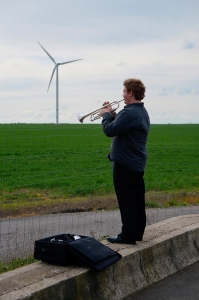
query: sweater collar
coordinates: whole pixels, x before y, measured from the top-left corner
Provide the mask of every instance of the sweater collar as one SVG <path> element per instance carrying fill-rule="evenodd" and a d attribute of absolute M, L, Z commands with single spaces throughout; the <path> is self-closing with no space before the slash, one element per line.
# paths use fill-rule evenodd
<path fill-rule="evenodd" d="M 140 107 L 144 106 L 144 103 L 142 102 L 138 103 L 133 103 L 125 105 L 124 107 L 130 107 L 135 106 Z"/>

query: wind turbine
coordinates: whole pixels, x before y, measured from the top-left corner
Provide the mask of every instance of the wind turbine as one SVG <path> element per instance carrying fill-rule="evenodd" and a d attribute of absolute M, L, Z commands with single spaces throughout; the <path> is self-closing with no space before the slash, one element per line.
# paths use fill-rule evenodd
<path fill-rule="evenodd" d="M 56 124 L 59 124 L 59 92 L 58 75 L 58 66 L 61 65 L 67 64 L 70 63 L 81 60 L 81 59 L 74 60 L 60 63 L 56 63 L 52 56 L 46 51 L 42 45 L 38 42 L 38 43 L 50 58 L 55 64 L 55 66 L 53 70 L 49 84 L 47 91 L 48 92 L 55 70 L 56 70 Z"/>

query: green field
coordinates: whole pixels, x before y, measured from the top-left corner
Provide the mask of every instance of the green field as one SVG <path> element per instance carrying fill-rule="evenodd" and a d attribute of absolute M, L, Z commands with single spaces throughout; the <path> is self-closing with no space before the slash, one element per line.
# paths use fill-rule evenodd
<path fill-rule="evenodd" d="M 1 194 L 0 203 L 3 208 L 25 202 L 38 204 L 45 200 L 66 201 L 79 197 L 83 199 L 93 196 L 97 196 L 110 195 L 114 193 L 112 182 L 111 165 L 106 157 L 109 151 L 111 140 L 104 135 L 100 124 L 65 124 L 61 125 L 47 124 L 12 124 L 8 125 L 0 125 L 0 186 Z M 198 172 L 199 158 L 198 152 L 199 146 L 199 124 L 174 125 L 169 124 L 165 125 L 151 125 L 147 148 L 148 152 L 148 161 L 145 173 L 146 192 L 162 192 L 166 193 L 175 192 L 182 192 L 186 193 L 199 191 L 199 170 Z"/>

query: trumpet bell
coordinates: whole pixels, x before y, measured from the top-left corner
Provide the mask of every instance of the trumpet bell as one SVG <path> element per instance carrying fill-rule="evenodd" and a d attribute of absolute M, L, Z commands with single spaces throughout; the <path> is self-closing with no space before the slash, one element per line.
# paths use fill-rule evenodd
<path fill-rule="evenodd" d="M 82 124 L 85 117 L 84 115 L 80 115 L 79 112 L 77 115 L 78 119 Z"/>

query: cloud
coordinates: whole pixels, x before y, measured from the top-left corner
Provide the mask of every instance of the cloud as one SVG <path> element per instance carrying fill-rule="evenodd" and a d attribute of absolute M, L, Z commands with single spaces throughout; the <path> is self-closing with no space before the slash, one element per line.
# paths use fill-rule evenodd
<path fill-rule="evenodd" d="M 28 110 L 30 111 L 23 111 L 22 113 L 23 117 L 27 118 L 28 117 L 32 117 L 33 116 L 35 112 L 32 110 Z"/>
<path fill-rule="evenodd" d="M 179 94 L 182 95 L 187 95 L 191 93 L 191 90 L 187 89 L 183 89 L 179 91 Z"/>
<path fill-rule="evenodd" d="M 127 66 L 126 63 L 121 62 L 117 64 L 117 66 L 126 67 Z"/>
<path fill-rule="evenodd" d="M 197 117 L 193 117 L 193 115 L 188 113 L 185 113 L 177 112 L 174 110 L 165 110 L 161 111 L 150 111 L 150 118 L 152 123 L 157 123 L 161 124 L 168 123 L 178 124 L 183 123 L 189 123 L 194 122 L 192 123 L 197 123 Z"/>
<path fill-rule="evenodd" d="M 172 88 L 164 88 L 160 94 L 158 95 L 161 96 L 166 96 L 171 95 L 174 91 L 174 89 Z"/>
<path fill-rule="evenodd" d="M 191 49 L 198 48 L 198 46 L 195 42 L 189 41 L 185 41 L 183 47 L 185 49 Z"/>

